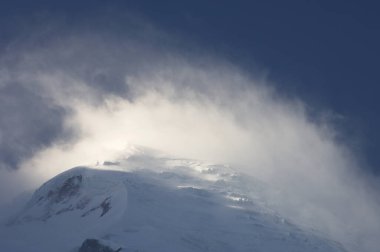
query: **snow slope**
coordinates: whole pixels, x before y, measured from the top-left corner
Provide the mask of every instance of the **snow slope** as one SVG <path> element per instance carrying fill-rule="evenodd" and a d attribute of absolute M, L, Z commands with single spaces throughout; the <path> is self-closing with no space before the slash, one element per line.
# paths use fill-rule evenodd
<path fill-rule="evenodd" d="M 281 251 L 301 252 L 311 251 L 336 252 L 345 250 L 340 245 L 310 231 L 296 227 L 268 208 L 260 196 L 266 185 L 237 173 L 227 166 L 210 164 L 189 160 L 168 158 L 140 153 L 117 162 L 105 162 L 103 166 L 74 168 L 55 177 L 41 186 L 33 195 L 25 207 L 6 222 L 0 230 L 0 251 L 40 252 L 45 251 L 77 251 L 83 241 L 88 238 L 95 238 L 112 247 L 122 247 L 124 251 L 258 251 L 272 252 Z"/>

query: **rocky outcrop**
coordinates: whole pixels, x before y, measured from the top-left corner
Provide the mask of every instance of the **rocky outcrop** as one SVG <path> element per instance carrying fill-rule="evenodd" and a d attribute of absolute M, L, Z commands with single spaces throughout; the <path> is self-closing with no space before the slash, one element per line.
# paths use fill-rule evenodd
<path fill-rule="evenodd" d="M 108 178 L 100 176 L 94 176 L 94 173 L 88 169 L 82 167 L 78 167 L 65 172 L 48 181 L 35 192 L 30 200 L 23 209 L 7 222 L 8 226 L 33 221 L 41 221 L 46 222 L 52 219 L 65 222 L 64 219 L 69 216 L 83 219 L 97 217 L 108 217 L 112 211 L 116 209 L 118 199 L 125 200 L 124 196 L 119 193 L 125 189 L 124 184 L 117 182 L 116 177 Z"/>
<path fill-rule="evenodd" d="M 82 244 L 78 251 L 79 252 L 118 252 L 122 251 L 122 248 L 114 249 L 101 243 L 99 240 L 95 239 L 86 239 Z"/>

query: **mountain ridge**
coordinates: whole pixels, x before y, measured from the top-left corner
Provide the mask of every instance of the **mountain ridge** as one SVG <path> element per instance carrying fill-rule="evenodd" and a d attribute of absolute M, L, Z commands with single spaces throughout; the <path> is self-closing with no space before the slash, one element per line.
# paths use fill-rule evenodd
<path fill-rule="evenodd" d="M 345 251 L 341 245 L 297 226 L 261 206 L 260 199 L 244 193 L 247 189 L 260 193 L 263 187 L 227 166 L 211 164 L 190 160 L 138 155 L 134 155 L 110 165 L 92 167 L 77 167 L 61 173 L 43 184 L 33 195 L 23 210 L 18 213 L 7 227 L 0 228 L 0 249 L 16 251 L 77 251 L 85 239 L 96 239 L 105 244 L 113 244 L 113 248 L 122 248 L 122 251 L 290 251 L 310 251 L 341 252 Z"/>

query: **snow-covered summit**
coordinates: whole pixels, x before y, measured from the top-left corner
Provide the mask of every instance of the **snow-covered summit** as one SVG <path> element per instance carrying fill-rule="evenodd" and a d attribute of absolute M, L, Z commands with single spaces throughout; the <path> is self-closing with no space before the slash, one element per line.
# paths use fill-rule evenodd
<path fill-rule="evenodd" d="M 118 206 L 126 204 L 126 193 L 125 188 L 113 172 L 102 172 L 83 167 L 78 167 L 67 171 L 55 177 L 44 184 L 35 192 L 23 211 L 17 215 L 15 219 L 10 222 L 11 225 L 39 221 L 46 222 L 50 219 L 56 220 L 68 213 L 70 214 L 71 218 L 82 218 L 92 216 L 97 216 L 102 217 L 109 213 L 111 209 L 111 203 Z M 114 208 L 111 213 L 114 215 Z"/>
<path fill-rule="evenodd" d="M 345 251 L 337 243 L 316 235 L 309 231 L 298 228 L 265 207 L 265 203 L 260 197 L 260 192 L 265 189 L 265 185 L 238 173 L 228 166 L 211 164 L 189 160 L 153 156 L 139 153 L 123 160 L 104 162 L 104 166 L 74 168 L 54 177 L 39 188 L 22 210 L 15 215 L 8 224 L 0 229 L 0 251 L 77 251 L 84 240 L 94 238 L 111 247 L 120 248 L 124 251 L 261 251 L 267 252 L 286 251 L 317 251 L 332 252 Z"/>

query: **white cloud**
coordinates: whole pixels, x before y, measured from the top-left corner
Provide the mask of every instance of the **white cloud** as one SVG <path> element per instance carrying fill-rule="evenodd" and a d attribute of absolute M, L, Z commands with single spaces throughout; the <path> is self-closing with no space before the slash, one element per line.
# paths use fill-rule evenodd
<path fill-rule="evenodd" d="M 326 122 L 311 121 L 302 102 L 285 99 L 264 79 L 250 77 L 236 67 L 219 59 L 196 55 L 189 57 L 180 55 L 169 50 L 147 49 L 135 42 L 130 45 L 113 41 L 109 43 L 84 38 L 60 42 L 42 50 L 37 50 L 13 71 L 35 84 L 42 96 L 50 98 L 51 102 L 73 112 L 65 117 L 66 128 L 78 129 L 78 138 L 72 142 L 57 142 L 40 151 L 30 159 L 23 162 L 23 171 L 30 171 L 31 183 L 36 184 L 72 166 L 84 164 L 94 164 L 98 161 L 116 158 L 128 144 L 137 144 L 157 149 L 178 156 L 232 164 L 243 172 L 261 179 L 272 186 L 275 193 L 267 194 L 272 204 L 280 213 L 301 225 L 311 226 L 329 234 L 334 238 L 347 244 L 351 241 L 360 242 L 360 251 L 374 251 L 378 246 L 377 238 L 380 233 L 379 207 L 370 193 L 364 180 L 355 178 L 354 173 L 358 165 L 353 154 L 334 139 L 335 129 Z M 120 88 L 109 90 L 104 86 L 113 74 L 124 76 L 124 81 L 117 84 L 126 86 L 127 93 L 114 92 Z M 108 55 L 101 64 L 92 62 L 103 55 Z M 39 69 L 35 62 L 50 62 Z M 101 86 L 92 84 L 100 79 L 104 81 Z M 56 53 L 67 58 L 63 62 L 59 60 Z"/>

